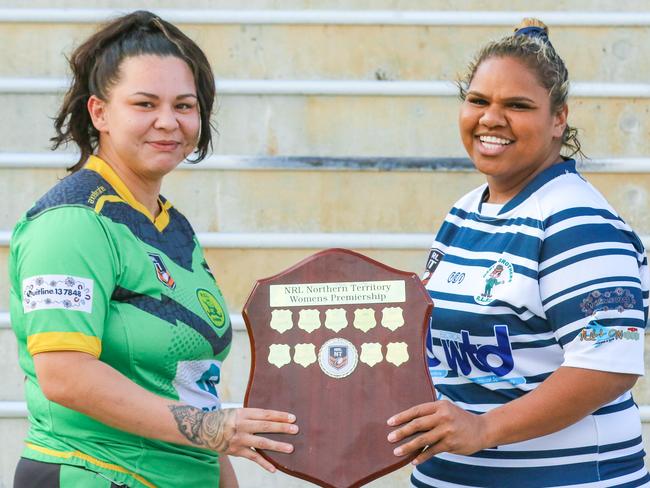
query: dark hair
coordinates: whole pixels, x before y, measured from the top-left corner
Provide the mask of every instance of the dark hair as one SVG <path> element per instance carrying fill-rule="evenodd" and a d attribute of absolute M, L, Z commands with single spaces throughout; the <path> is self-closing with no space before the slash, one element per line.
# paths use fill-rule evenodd
<path fill-rule="evenodd" d="M 567 103 L 569 88 L 569 80 L 568 71 L 565 64 L 552 45 L 548 36 L 548 28 L 543 22 L 533 18 L 524 18 L 520 24 L 514 29 L 514 34 L 495 41 L 490 42 L 481 48 L 475 56 L 474 60 L 469 64 L 466 72 L 458 81 L 461 100 L 465 100 L 468 88 L 478 68 L 483 61 L 495 57 L 514 57 L 525 63 L 536 75 L 539 82 L 549 93 L 551 110 L 555 113 L 560 110 Z M 578 154 L 584 156 L 577 135 L 577 129 L 567 124 L 563 136 L 562 145 L 569 150 L 568 157 Z"/>
<path fill-rule="evenodd" d="M 120 65 L 126 58 L 143 55 L 173 56 L 185 61 L 193 73 L 197 92 L 201 130 L 197 144 L 197 154 L 193 162 L 198 162 L 205 158 L 211 148 L 212 134 L 211 114 L 215 95 L 215 88 L 213 72 L 205 55 L 198 45 L 172 24 L 147 11 L 136 11 L 107 23 L 75 50 L 68 61 L 73 75 L 72 83 L 65 96 L 54 123 L 57 136 L 50 138 L 53 150 L 71 141 L 79 147 L 81 153 L 78 162 L 67 170 L 74 172 L 81 168 L 88 158 L 97 149 L 99 134 L 92 123 L 87 107 L 90 96 L 94 95 L 103 100 L 108 100 L 110 88 L 119 81 Z"/>

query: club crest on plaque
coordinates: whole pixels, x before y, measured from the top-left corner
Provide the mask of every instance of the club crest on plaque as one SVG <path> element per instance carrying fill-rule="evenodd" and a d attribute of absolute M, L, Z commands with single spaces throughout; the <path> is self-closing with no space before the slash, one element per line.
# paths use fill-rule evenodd
<path fill-rule="evenodd" d="M 327 375 L 333 378 L 342 378 L 351 374 L 357 366 L 358 360 L 358 354 L 354 345 L 348 340 L 341 338 L 334 338 L 324 343 L 319 352 L 319 364 L 323 372 Z"/>

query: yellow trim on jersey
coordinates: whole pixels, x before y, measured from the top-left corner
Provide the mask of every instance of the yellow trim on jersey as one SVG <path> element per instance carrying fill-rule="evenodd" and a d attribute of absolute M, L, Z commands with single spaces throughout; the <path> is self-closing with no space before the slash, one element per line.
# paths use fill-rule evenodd
<path fill-rule="evenodd" d="M 107 196 L 102 196 L 98 199 L 94 209 L 96 213 L 100 213 L 103 208 L 104 204 L 108 201 L 109 202 L 120 202 L 127 203 L 120 197 L 116 195 L 105 195 Z"/>
<path fill-rule="evenodd" d="M 128 188 L 109 164 L 97 156 L 91 155 L 84 168 L 94 171 L 101 175 L 115 190 L 119 196 L 104 196 L 99 198 L 94 210 L 99 213 L 105 202 L 124 202 L 147 217 L 161 233 L 165 229 L 169 222 L 170 217 L 168 211 L 171 206 L 169 202 L 162 203 L 159 197 L 158 201 L 161 211 L 158 217 L 154 218 L 150 211 L 141 203 L 136 199 Z"/>
<path fill-rule="evenodd" d="M 65 459 L 76 458 L 84 460 L 96 466 L 117 472 L 129 475 L 144 485 L 150 488 L 155 488 L 157 487 L 141 476 L 122 467 L 114 464 L 105 462 L 88 455 L 79 451 L 74 451 L 62 452 L 29 443 L 26 443 L 27 447 L 35 451 L 55 457 Z"/>
<path fill-rule="evenodd" d="M 44 332 L 28 336 L 27 341 L 27 350 L 32 355 L 45 352 L 60 351 L 74 351 L 88 353 L 98 358 L 101 353 L 101 342 L 99 338 L 91 336 L 78 332 Z"/>

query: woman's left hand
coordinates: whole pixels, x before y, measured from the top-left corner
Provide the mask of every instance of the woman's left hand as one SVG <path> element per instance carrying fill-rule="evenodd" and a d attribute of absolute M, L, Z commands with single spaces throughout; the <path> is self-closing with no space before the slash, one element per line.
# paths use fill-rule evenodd
<path fill-rule="evenodd" d="M 391 426 L 401 426 L 389 434 L 388 438 L 390 442 L 396 443 L 413 434 L 421 434 L 393 450 L 396 456 L 402 456 L 422 451 L 414 460 L 412 464 L 418 464 L 441 452 L 445 452 L 468 455 L 487 447 L 484 442 L 486 435 L 486 430 L 482 416 L 467 412 L 446 400 L 421 404 L 399 413 L 390 418 L 387 423 Z"/>

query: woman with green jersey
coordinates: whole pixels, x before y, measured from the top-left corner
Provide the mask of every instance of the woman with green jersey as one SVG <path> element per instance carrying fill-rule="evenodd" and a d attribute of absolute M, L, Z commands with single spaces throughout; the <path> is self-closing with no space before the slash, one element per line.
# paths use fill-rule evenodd
<path fill-rule="evenodd" d="M 237 487 L 237 481 L 227 455 L 247 457 L 272 472 L 274 468 L 255 449 L 292 452 L 293 446 L 255 435 L 264 432 L 296 434 L 295 417 L 289 413 L 256 409 L 221 409 L 217 390 L 222 362 L 230 349 L 232 333 L 226 306 L 189 222 L 159 193 L 162 179 L 192 152 L 197 162 L 207 155 L 211 142 L 210 119 L 215 91 L 211 68 L 202 50 L 175 26 L 143 10 L 111 21 L 74 51 L 70 63 L 74 79 L 55 121 L 54 148 L 71 141 L 82 151 L 78 162 L 70 169 L 73 173 L 53 187 L 16 225 L 10 246 L 11 321 L 18 340 L 20 364 L 26 375 L 25 389 L 30 423 L 26 446 L 16 471 L 14 487 Z"/>

